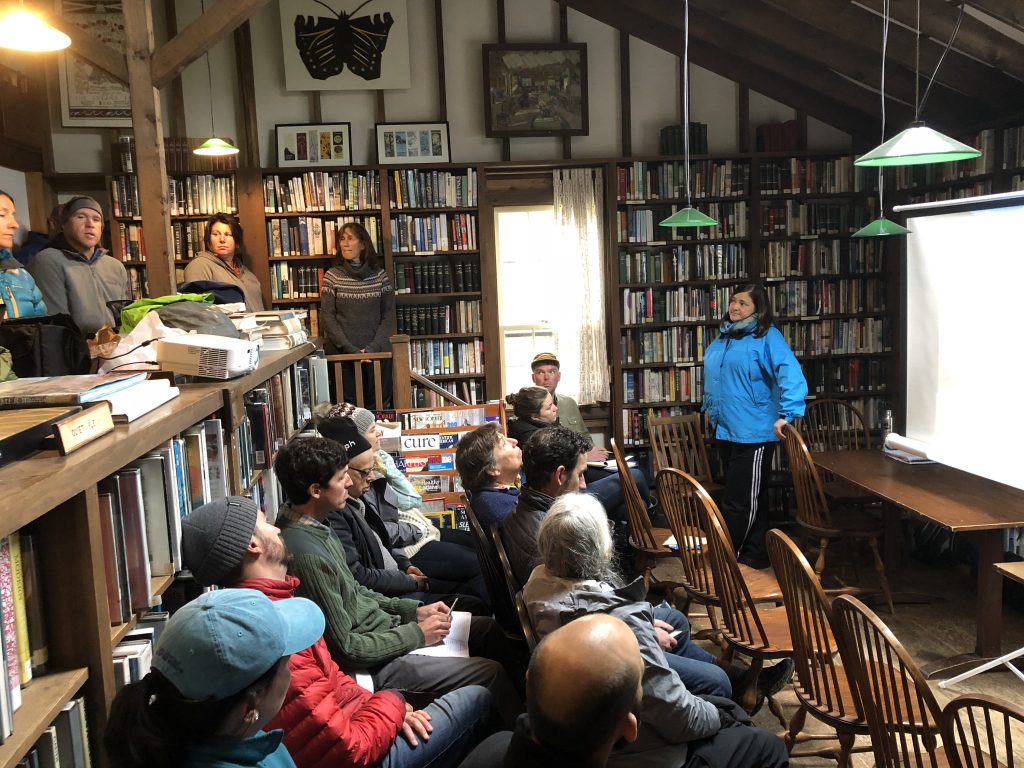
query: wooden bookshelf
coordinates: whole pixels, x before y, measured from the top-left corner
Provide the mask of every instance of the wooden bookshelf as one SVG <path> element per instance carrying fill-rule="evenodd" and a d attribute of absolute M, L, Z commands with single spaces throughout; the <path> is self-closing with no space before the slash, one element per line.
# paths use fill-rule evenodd
<path fill-rule="evenodd" d="M 33 681 L 28 687 L 22 690 L 22 705 L 14 716 L 14 732 L 0 747 L 0 768 L 13 768 L 31 748 L 45 729 L 51 724 L 66 703 L 75 696 L 87 679 L 89 674 L 87 668 L 77 668 L 67 671 L 50 673 Z M 94 741 L 100 736 L 96 735 Z"/>

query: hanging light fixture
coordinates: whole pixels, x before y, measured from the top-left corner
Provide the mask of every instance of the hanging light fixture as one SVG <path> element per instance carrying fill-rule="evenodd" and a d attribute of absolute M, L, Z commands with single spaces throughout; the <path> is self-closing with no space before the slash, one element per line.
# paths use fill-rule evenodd
<path fill-rule="evenodd" d="M 225 156 L 237 154 L 239 149 L 226 140 L 217 137 L 215 128 L 214 115 L 214 106 L 212 86 L 212 77 L 209 59 L 209 49 L 205 54 L 208 77 L 211 123 L 211 137 L 201 145 L 193 150 L 194 154 L 202 156 Z M 205 0 L 201 1 L 201 11 L 205 15 Z"/>
<path fill-rule="evenodd" d="M 918 86 L 920 66 L 920 0 L 917 0 L 916 50 L 915 55 L 915 117 L 910 127 L 856 160 L 855 165 L 865 167 L 903 166 L 967 160 L 979 157 L 982 153 L 974 148 L 927 127 L 920 117 L 940 66 L 952 45 L 963 19 L 966 0 L 961 0 L 959 16 L 949 40 L 936 65 L 923 97 L 918 99 Z M 886 9 L 884 24 L 888 23 L 888 13 Z"/>
<path fill-rule="evenodd" d="M 689 110 L 689 71 L 688 66 L 689 8 L 689 0 L 684 0 L 684 40 L 683 63 L 683 120 L 685 176 L 686 206 L 660 222 L 660 226 L 667 227 L 694 227 L 717 226 L 718 222 L 693 207 L 691 200 L 690 167 L 690 133 Z"/>
<path fill-rule="evenodd" d="M 885 218 L 883 167 L 878 167 L 879 218 L 868 224 L 857 231 L 851 236 L 856 238 L 877 237 L 909 234 L 909 230 L 895 222 Z M 881 138 L 884 143 L 886 122 L 885 85 L 885 67 L 889 20 L 889 6 L 890 0 L 883 0 L 883 21 L 881 75 L 880 85 L 881 103 Z"/>
<path fill-rule="evenodd" d="M 70 46 L 71 40 L 69 36 L 51 26 L 42 17 L 24 8 L 24 0 L 17 5 L 0 14 L 0 47 L 27 52 L 46 52 L 62 50 Z"/>

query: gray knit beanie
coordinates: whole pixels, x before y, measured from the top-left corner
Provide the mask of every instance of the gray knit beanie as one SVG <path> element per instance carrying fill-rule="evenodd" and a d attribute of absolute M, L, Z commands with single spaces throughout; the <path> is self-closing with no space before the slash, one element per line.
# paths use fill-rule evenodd
<path fill-rule="evenodd" d="M 196 509 L 182 520 L 182 552 L 184 564 L 191 572 L 198 583 L 204 586 L 231 586 L 223 583 L 224 578 L 241 562 L 255 531 L 259 509 L 250 498 L 233 496 L 216 500 Z"/>
<path fill-rule="evenodd" d="M 68 201 L 61 210 L 61 224 L 66 224 L 74 213 L 84 208 L 93 210 L 103 216 L 102 206 L 94 198 L 87 196 L 77 196 Z"/>
<path fill-rule="evenodd" d="M 331 407 L 326 413 L 325 418 L 347 417 L 352 419 L 361 435 L 365 435 L 370 428 L 376 421 L 374 414 L 369 410 L 347 403 L 340 403 Z"/>

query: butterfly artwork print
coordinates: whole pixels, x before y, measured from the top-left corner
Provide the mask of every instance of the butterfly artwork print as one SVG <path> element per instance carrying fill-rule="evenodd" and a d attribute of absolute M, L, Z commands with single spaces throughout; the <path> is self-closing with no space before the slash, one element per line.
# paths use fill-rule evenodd
<path fill-rule="evenodd" d="M 351 12 L 337 11 L 320 0 L 313 1 L 333 12 L 334 17 L 297 15 L 294 20 L 295 44 L 303 64 L 311 77 L 322 81 L 341 73 L 347 65 L 352 73 L 367 81 L 380 79 L 382 58 L 394 20 L 390 12 L 354 16 L 365 6 L 375 0 L 366 0 Z"/>

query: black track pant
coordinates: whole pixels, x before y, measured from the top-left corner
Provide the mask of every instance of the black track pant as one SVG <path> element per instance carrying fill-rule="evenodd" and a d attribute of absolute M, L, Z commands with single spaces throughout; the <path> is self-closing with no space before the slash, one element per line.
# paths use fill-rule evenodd
<path fill-rule="evenodd" d="M 725 473 L 725 492 L 720 506 L 740 561 L 755 567 L 765 567 L 767 560 L 765 537 L 767 530 L 767 480 L 776 443 L 738 443 L 718 440 L 719 451 Z"/>

